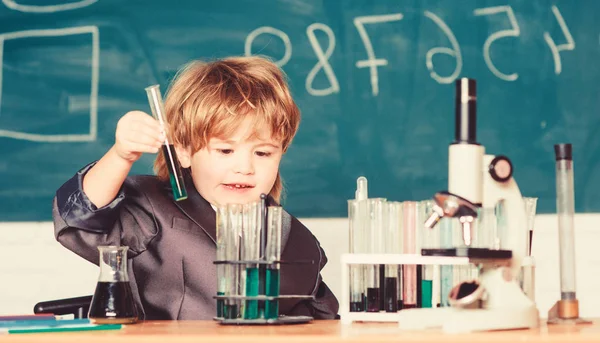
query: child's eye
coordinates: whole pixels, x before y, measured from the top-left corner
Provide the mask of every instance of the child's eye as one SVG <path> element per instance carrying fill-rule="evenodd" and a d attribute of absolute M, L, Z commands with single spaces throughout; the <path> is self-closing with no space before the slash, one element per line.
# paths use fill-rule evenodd
<path fill-rule="evenodd" d="M 233 150 L 231 149 L 216 149 L 220 154 L 227 155 L 233 153 Z"/>
<path fill-rule="evenodd" d="M 260 151 L 256 151 L 255 154 L 260 157 L 267 157 L 271 156 L 271 153 L 270 152 Z"/>

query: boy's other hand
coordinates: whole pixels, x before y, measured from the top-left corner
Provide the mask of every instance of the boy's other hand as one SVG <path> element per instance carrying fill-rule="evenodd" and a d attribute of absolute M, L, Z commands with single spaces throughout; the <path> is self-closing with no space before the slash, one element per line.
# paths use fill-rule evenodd
<path fill-rule="evenodd" d="M 138 160 L 143 153 L 157 153 L 165 139 L 165 136 L 158 121 L 151 116 L 141 111 L 132 111 L 125 114 L 118 122 L 116 131 L 115 150 L 119 157 L 130 162 L 134 162 Z"/>

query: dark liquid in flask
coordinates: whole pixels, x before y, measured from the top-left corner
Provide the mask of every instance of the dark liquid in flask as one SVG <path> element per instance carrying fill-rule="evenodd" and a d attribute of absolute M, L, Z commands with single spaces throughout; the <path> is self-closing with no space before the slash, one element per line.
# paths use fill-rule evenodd
<path fill-rule="evenodd" d="M 170 182 L 172 189 L 173 195 L 176 201 L 187 199 L 187 192 L 184 183 L 183 175 L 181 169 L 174 146 L 172 144 L 167 147 L 164 143 L 162 146 L 162 152 L 166 162 L 169 173 Z"/>
<path fill-rule="evenodd" d="M 90 308 L 88 316 L 92 322 L 101 324 L 106 323 L 132 323 L 136 322 L 138 316 L 129 282 L 98 282 L 96 288 Z"/>
<path fill-rule="evenodd" d="M 362 301 L 358 302 L 350 302 L 350 312 L 364 312 L 365 310 L 365 298 L 364 293 L 361 293 L 361 297 Z"/>
<path fill-rule="evenodd" d="M 398 310 L 397 277 L 385 277 L 385 299 L 384 308 L 386 312 L 397 312 Z"/>
<path fill-rule="evenodd" d="M 379 312 L 380 310 L 380 289 L 378 288 L 367 288 L 367 312 Z"/>

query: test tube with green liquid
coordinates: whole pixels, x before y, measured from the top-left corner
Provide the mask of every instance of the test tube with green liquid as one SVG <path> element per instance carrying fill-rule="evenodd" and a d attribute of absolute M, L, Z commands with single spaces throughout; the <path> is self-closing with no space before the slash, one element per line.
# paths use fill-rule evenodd
<path fill-rule="evenodd" d="M 175 200 L 178 201 L 187 199 L 187 194 L 181 169 L 174 147 L 169 141 L 169 137 L 166 137 L 162 148 L 162 152 L 166 161 L 168 171 L 173 194 Z M 166 113 L 164 107 L 164 103 L 160 91 L 159 85 L 155 85 L 145 88 L 153 117 L 158 121 L 162 129 L 166 134 Z"/>
<path fill-rule="evenodd" d="M 266 249 L 266 257 L 267 261 L 273 263 L 268 265 L 266 272 L 266 280 L 265 295 L 273 297 L 279 296 L 280 290 L 280 265 L 272 262 L 279 261 L 281 256 L 282 213 L 282 208 L 278 206 L 269 206 L 267 211 L 268 235 Z M 278 318 L 279 303 L 278 298 L 274 300 L 267 300 L 265 306 L 265 319 L 274 319 Z"/>
<path fill-rule="evenodd" d="M 416 250 L 419 255 L 422 248 L 431 248 L 429 249 L 439 248 L 439 241 L 435 242 L 435 234 L 437 230 L 434 230 L 423 228 L 423 223 L 431 216 L 433 205 L 434 204 L 432 200 L 426 200 L 418 202 L 418 214 L 416 230 L 420 235 L 420 247 Z M 421 295 L 421 307 L 426 308 L 437 307 L 437 304 L 433 304 L 434 278 L 435 265 L 421 265 L 422 271 L 421 273 L 422 277 L 420 281 Z"/>
<path fill-rule="evenodd" d="M 216 257 L 217 261 L 223 261 L 227 259 L 226 243 L 227 239 L 227 233 L 229 229 L 227 225 L 228 219 L 226 206 L 217 206 L 216 211 L 216 225 L 217 255 Z M 226 269 L 227 265 L 223 264 L 216 264 L 217 280 L 217 295 L 221 296 L 225 294 L 227 287 Z M 217 299 L 217 317 L 222 319 L 224 311 L 224 299 Z"/>
<path fill-rule="evenodd" d="M 259 250 L 260 244 L 260 233 L 259 216 L 260 202 L 254 202 L 243 205 L 242 246 L 242 260 L 247 261 L 258 261 L 260 258 Z M 257 263 L 246 263 L 245 270 L 241 273 L 245 273 L 245 296 L 252 296 L 254 297 L 259 295 L 259 267 Z M 259 318 L 258 300 L 245 300 L 243 319 L 255 319 Z"/>
<path fill-rule="evenodd" d="M 228 229 L 225 233 L 226 239 L 226 261 L 239 261 L 240 257 L 242 228 L 242 205 L 238 204 L 227 204 L 227 225 Z M 226 264 L 226 288 L 225 295 L 234 296 L 243 295 L 243 289 L 241 285 L 243 281 L 240 274 L 240 264 Z M 226 319 L 238 319 L 242 311 L 242 302 L 235 299 L 226 299 L 223 308 L 223 317 Z"/>

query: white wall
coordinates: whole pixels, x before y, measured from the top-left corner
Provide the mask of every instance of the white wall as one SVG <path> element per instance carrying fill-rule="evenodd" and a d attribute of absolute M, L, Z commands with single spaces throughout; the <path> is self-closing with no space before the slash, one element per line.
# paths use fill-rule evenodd
<path fill-rule="evenodd" d="M 63 247 L 54 240 L 52 222 L 0 223 L 0 304 L 0 314 L 31 313 L 34 305 L 38 301 L 93 294 L 98 274 L 97 267 L 80 258 Z M 600 254 L 596 255 L 600 239 L 600 214 L 578 214 L 575 219 L 576 234 L 577 282 L 577 295 L 580 302 L 580 312 L 582 316 L 593 317 L 600 317 L 600 298 L 597 294 L 600 289 Z M 560 287 L 558 261 L 557 219 L 555 215 L 537 215 L 533 245 L 533 254 L 537 260 L 536 277 L 536 299 L 541 315 L 545 317 L 548 310 L 559 297 Z M 332 219 L 305 219 L 301 221 L 310 228 L 321 243 L 330 261 L 323 271 L 324 279 L 336 295 L 341 294 L 339 277 L 341 273 L 340 255 L 348 250 L 348 228 L 347 220 L 343 218 Z"/>

